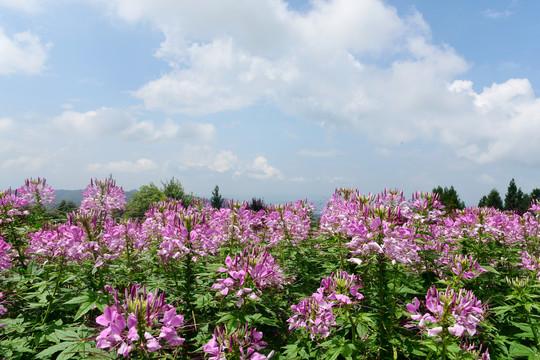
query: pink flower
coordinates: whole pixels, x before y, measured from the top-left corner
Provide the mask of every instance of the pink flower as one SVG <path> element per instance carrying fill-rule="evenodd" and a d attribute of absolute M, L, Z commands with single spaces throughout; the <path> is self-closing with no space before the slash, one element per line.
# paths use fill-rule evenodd
<path fill-rule="evenodd" d="M 476 332 L 476 328 L 484 319 L 484 315 L 485 310 L 480 300 L 477 299 L 471 291 L 460 290 L 457 292 L 453 289 L 447 288 L 445 292 L 440 292 L 434 286 L 428 290 L 424 304 L 428 312 L 421 311 L 421 303 L 416 297 L 412 303 L 407 304 L 406 307 L 414 323 L 407 325 L 407 327 L 416 327 L 427 332 L 428 336 L 435 336 L 439 334 L 446 328 L 450 334 L 457 337 L 461 337 L 465 332 L 473 336 Z"/>
<path fill-rule="evenodd" d="M 118 354 L 128 357 L 130 352 L 136 349 L 144 353 L 145 351 L 152 352 L 159 350 L 165 346 L 179 346 L 185 341 L 177 335 L 178 328 L 183 325 L 183 316 L 176 314 L 176 309 L 164 302 L 164 293 L 158 294 L 157 289 L 154 293 L 146 292 L 146 288 L 136 285 L 126 289 L 123 303 L 118 297 L 118 293 L 114 293 L 115 305 L 106 307 L 103 314 L 95 318 L 98 324 L 106 327 L 96 339 L 97 343 L 96 347 L 103 349 L 118 346 Z M 159 334 L 156 338 L 155 334 Z"/>
<path fill-rule="evenodd" d="M 204 352 L 210 355 L 209 360 L 224 360 L 228 358 L 238 358 L 242 360 L 261 360 L 268 359 L 273 355 L 272 351 L 267 357 L 257 352 L 263 349 L 268 345 L 262 340 L 263 334 L 254 328 L 249 328 L 246 322 L 245 326 L 239 326 L 236 330 L 231 330 L 222 324 L 216 328 L 212 337 L 202 348 Z"/>

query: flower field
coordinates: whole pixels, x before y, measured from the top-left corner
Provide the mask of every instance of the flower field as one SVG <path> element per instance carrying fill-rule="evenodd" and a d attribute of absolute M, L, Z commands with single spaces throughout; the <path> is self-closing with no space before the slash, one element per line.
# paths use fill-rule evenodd
<path fill-rule="evenodd" d="M 169 200 L 153 204 L 143 219 L 127 219 L 120 217 L 126 204 L 124 192 L 113 180 L 92 180 L 83 194 L 84 200 L 76 213 L 69 214 L 65 222 L 48 223 L 45 207 L 54 202 L 54 190 L 42 179 L 30 179 L 18 189 L 0 191 L 0 358 L 14 359 L 384 359 L 540 359 L 540 260 L 540 204 L 534 202 L 524 215 L 487 208 L 471 208 L 447 214 L 435 194 L 416 193 L 407 199 L 400 190 L 364 195 L 353 189 L 337 189 L 317 220 L 313 219 L 314 207 L 303 200 L 252 212 L 245 203 L 230 203 L 219 210 L 200 200 L 185 208 L 180 201 Z"/>

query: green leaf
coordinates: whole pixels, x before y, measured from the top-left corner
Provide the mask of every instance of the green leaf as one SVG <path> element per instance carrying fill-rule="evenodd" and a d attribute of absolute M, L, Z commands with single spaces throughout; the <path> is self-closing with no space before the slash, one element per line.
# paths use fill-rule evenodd
<path fill-rule="evenodd" d="M 90 301 L 92 302 L 86 302 L 81 304 L 75 316 L 74 320 L 77 320 L 83 316 L 91 310 L 96 306 L 96 302 L 94 301 Z"/>
<path fill-rule="evenodd" d="M 510 345 L 510 356 L 528 356 L 535 353 L 534 352 L 531 348 L 530 348 L 519 343 L 512 342 Z"/>
<path fill-rule="evenodd" d="M 65 304 L 78 304 L 86 302 L 89 298 L 88 295 L 84 295 L 80 296 L 73 298 L 70 300 L 64 303 Z"/>
<path fill-rule="evenodd" d="M 489 272 L 493 273 L 497 275 L 500 275 L 500 273 L 492 267 L 487 265 L 481 265 L 481 267 Z"/>
<path fill-rule="evenodd" d="M 42 359 L 54 354 L 55 353 L 61 351 L 65 349 L 73 344 L 72 342 L 61 342 L 63 343 L 56 344 L 42 351 L 36 355 L 36 359 Z"/>

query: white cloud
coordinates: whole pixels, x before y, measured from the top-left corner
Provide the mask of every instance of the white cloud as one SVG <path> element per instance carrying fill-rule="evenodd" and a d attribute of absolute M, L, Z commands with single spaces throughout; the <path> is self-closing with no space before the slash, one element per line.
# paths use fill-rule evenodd
<path fill-rule="evenodd" d="M 233 152 L 227 151 L 220 151 L 215 157 L 212 162 L 208 167 L 213 170 L 222 173 L 233 169 L 236 164 L 238 160 L 237 156 L 232 153 Z"/>
<path fill-rule="evenodd" d="M 28 31 L 16 33 L 11 40 L 5 33 L 4 29 L 0 27 L 0 75 L 6 75 L 19 73 L 30 74 L 37 74 L 42 72 L 45 68 L 45 62 L 47 59 L 47 51 L 52 44 L 42 45 L 37 36 Z"/>
<path fill-rule="evenodd" d="M 200 169 L 206 169 L 220 173 L 230 172 L 235 177 L 244 176 L 258 180 L 275 179 L 283 179 L 282 172 L 269 164 L 267 159 L 262 156 L 258 156 L 251 161 L 242 160 L 236 155 L 228 150 L 223 150 L 218 152 L 208 145 L 190 145 L 183 148 L 176 158 L 180 163 L 180 170 L 186 170 L 195 168 Z"/>
<path fill-rule="evenodd" d="M 157 170 L 160 166 L 152 160 L 144 158 L 140 158 L 134 162 L 125 160 L 116 162 L 109 162 L 104 164 L 98 163 L 90 164 L 85 168 L 89 172 L 101 172 L 118 173 L 116 172 L 125 173 L 137 173 L 153 171 Z"/>
<path fill-rule="evenodd" d="M 38 171 L 38 170 L 42 169 L 44 163 L 44 159 L 40 157 L 32 157 L 23 155 L 13 159 L 8 159 L 2 162 L 2 168 L 15 169 L 21 169 L 25 171 L 34 172 Z"/>
<path fill-rule="evenodd" d="M 317 158 L 329 158 L 333 157 L 337 155 L 337 150 L 334 149 L 326 151 L 319 151 L 307 149 L 302 149 L 298 151 L 298 155 Z"/>
<path fill-rule="evenodd" d="M 261 156 L 257 156 L 253 161 L 246 173 L 248 177 L 260 180 L 277 179 L 283 179 L 282 173 L 276 168 L 270 165 L 265 157 Z"/>
<path fill-rule="evenodd" d="M 11 0 L 0 0 L 0 6 L 6 7 L 25 12 L 32 14 L 40 13 L 43 9 L 43 5 L 48 1 L 46 0 L 15 0 L 17 1 Z"/>
<path fill-rule="evenodd" d="M 457 154 L 479 163 L 489 163 L 497 161 L 510 161 L 531 164 L 540 164 L 540 159 L 534 155 L 540 151 L 540 99 L 536 98 L 528 79 L 511 79 L 501 84 L 495 84 L 479 93 L 474 92 L 472 86 L 457 86 L 461 91 L 471 102 L 472 106 L 461 109 L 463 113 L 461 118 L 457 118 L 454 126 L 449 126 L 444 130 L 453 135 L 444 139 L 447 143 L 455 148 Z"/>
<path fill-rule="evenodd" d="M 503 11 L 497 11 L 493 9 L 487 9 L 482 12 L 482 14 L 487 18 L 494 19 L 494 20 L 511 16 L 514 13 L 508 9 Z"/>
<path fill-rule="evenodd" d="M 225 150 L 217 152 L 214 149 L 207 145 L 192 145 L 184 147 L 178 158 L 181 164 L 181 169 L 198 168 L 206 168 L 219 173 L 223 173 L 235 169 L 238 163 L 238 158 L 231 151 Z"/>
<path fill-rule="evenodd" d="M 540 114 L 538 101 L 527 79 L 511 79 L 476 92 L 471 81 L 462 78 L 470 67 L 469 63 L 449 45 L 433 43 L 429 27 L 418 12 L 403 17 L 392 7 L 379 0 L 342 0 L 312 1 L 310 9 L 300 14 L 290 9 L 284 1 L 276 0 L 245 1 L 227 0 L 204 0 L 195 3 L 188 0 L 163 0 L 151 2 L 143 0 L 98 0 L 106 5 L 110 15 L 132 22 L 150 23 L 163 34 L 164 39 L 155 55 L 170 63 L 170 71 L 140 87 L 132 94 L 142 100 L 147 108 L 171 113 L 204 114 L 241 109 L 261 102 L 270 103 L 290 115 L 303 118 L 325 127 L 354 132 L 367 136 L 385 150 L 407 141 L 416 140 L 441 143 L 453 150 L 456 155 L 478 163 L 503 161 L 540 164 L 540 158 L 532 155 L 540 152 Z M 279 171 L 264 170 L 261 160 L 259 177 L 278 176 Z M 304 149 L 299 154 L 309 156 L 328 156 L 332 154 Z M 486 16 L 497 17 L 506 13 L 486 12 Z M 205 164 L 213 164 L 214 158 L 203 158 Z"/>
<path fill-rule="evenodd" d="M 5 118 L 0 118 L 0 135 L 4 135 L 8 132 L 14 129 L 14 122 L 11 118 L 3 117 Z"/>
<path fill-rule="evenodd" d="M 477 177 L 477 181 L 481 183 L 488 184 L 490 184 L 491 185 L 496 183 L 496 179 L 491 176 L 487 174 L 481 174 L 481 175 Z"/>
<path fill-rule="evenodd" d="M 148 120 L 138 120 L 136 114 L 132 111 L 128 109 L 110 108 L 103 107 L 96 110 L 84 112 L 66 111 L 53 119 L 52 126 L 59 131 L 71 134 L 76 133 L 80 135 L 100 137 L 115 136 L 129 140 L 144 141 L 172 141 L 181 139 L 195 142 L 200 141 L 205 142 L 212 141 L 215 137 L 216 130 L 212 124 L 203 124 L 187 122 L 179 124 L 170 119 L 166 119 L 161 125 L 157 125 L 154 121 Z"/>
<path fill-rule="evenodd" d="M 304 177 L 294 177 L 289 181 L 294 182 L 305 182 L 306 180 L 306 178 Z"/>

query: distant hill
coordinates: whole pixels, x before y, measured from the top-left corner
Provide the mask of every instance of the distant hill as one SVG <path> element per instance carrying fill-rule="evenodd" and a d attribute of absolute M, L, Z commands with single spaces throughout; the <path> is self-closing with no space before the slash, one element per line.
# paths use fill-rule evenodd
<path fill-rule="evenodd" d="M 56 204 L 59 204 L 62 200 L 71 201 L 72 201 L 78 205 L 80 205 L 84 197 L 83 198 L 82 191 L 84 190 L 66 190 L 58 189 L 60 190 L 55 190 L 56 200 Z M 133 194 L 139 191 L 137 190 L 131 190 L 125 192 L 126 196 L 126 201 L 128 201 L 132 194 Z"/>

